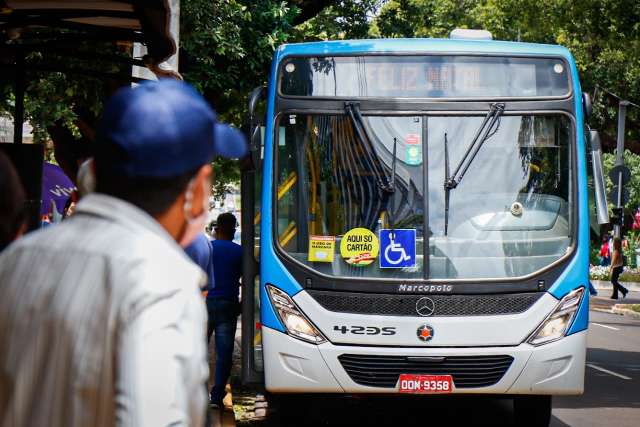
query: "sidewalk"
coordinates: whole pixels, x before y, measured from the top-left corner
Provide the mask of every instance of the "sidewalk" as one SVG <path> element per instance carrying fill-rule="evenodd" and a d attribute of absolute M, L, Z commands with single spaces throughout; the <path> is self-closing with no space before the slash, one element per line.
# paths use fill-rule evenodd
<path fill-rule="evenodd" d="M 235 414 L 233 410 L 233 390 L 231 386 L 227 384 L 227 394 L 224 400 L 225 409 L 210 409 L 210 413 L 211 427 L 236 427 Z M 241 322 L 238 318 L 235 340 L 233 361 L 231 377 L 229 381 L 230 384 L 237 384 L 239 378 L 241 367 Z M 213 334 L 209 347 L 209 386 L 214 383 L 215 375 L 215 337 Z"/>
<path fill-rule="evenodd" d="M 591 282 L 597 290 L 603 289 L 604 290 L 611 290 L 613 289 L 612 285 L 610 281 L 600 280 L 591 280 Z M 640 292 L 640 283 L 634 282 L 619 282 L 630 291 Z"/>
<path fill-rule="evenodd" d="M 592 310 L 618 314 L 623 314 L 623 312 L 617 309 L 615 305 L 626 304 L 640 304 L 640 291 L 633 290 L 625 283 L 622 285 L 630 289 L 630 291 L 626 298 L 621 297 L 617 300 L 610 299 L 612 290 L 611 285 L 607 288 L 598 287 L 594 282 L 594 285 L 598 291 L 598 296 L 590 296 L 590 309 Z"/>

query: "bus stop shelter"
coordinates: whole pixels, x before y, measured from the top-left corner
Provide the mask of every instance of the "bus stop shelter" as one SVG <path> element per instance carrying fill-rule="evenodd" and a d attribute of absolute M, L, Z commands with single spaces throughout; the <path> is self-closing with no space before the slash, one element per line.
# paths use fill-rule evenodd
<path fill-rule="evenodd" d="M 14 161 L 27 192 L 31 226 L 38 223 L 41 180 L 42 147 L 22 145 L 25 113 L 25 93 L 31 76 L 49 73 L 63 73 L 69 76 L 86 76 L 105 81 L 114 81 L 121 85 L 142 80 L 131 73 L 134 66 L 147 68 L 157 75 L 180 76 L 164 65 L 165 61 L 177 52 L 177 45 L 171 30 L 172 9 L 179 9 L 179 0 L 0 0 L 0 82 L 6 87 L 12 87 L 14 96 L 13 119 L 13 147 L 9 151 L 22 153 L 18 161 Z M 108 44 L 124 46 L 123 52 L 134 52 L 134 45 L 142 45 L 147 48 L 143 57 L 124 53 L 115 54 L 97 47 Z M 70 177 L 74 177 L 77 166 L 65 167 L 65 159 L 59 158 L 59 163 Z M 110 67 L 103 64 L 118 65 Z"/>

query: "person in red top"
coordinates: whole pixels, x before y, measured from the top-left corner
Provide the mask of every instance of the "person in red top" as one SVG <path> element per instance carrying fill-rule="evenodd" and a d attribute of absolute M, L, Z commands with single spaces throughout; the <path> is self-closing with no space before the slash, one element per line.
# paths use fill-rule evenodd
<path fill-rule="evenodd" d="M 602 266 L 607 266 L 609 265 L 611 260 L 610 257 L 610 250 L 607 236 L 604 236 L 600 251 L 600 255 L 601 259 L 600 264 Z"/>

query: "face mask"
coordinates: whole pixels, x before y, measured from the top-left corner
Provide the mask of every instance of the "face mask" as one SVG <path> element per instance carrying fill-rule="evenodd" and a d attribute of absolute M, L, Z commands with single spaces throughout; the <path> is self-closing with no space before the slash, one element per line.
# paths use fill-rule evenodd
<path fill-rule="evenodd" d="M 208 216 L 208 192 L 204 190 L 203 205 L 203 209 L 201 214 L 194 218 L 191 213 L 193 196 L 193 187 L 196 181 L 192 180 L 189 184 L 185 196 L 185 202 L 183 208 L 185 218 L 187 223 L 183 234 L 178 243 L 184 248 L 193 242 L 199 233 L 203 232 Z"/>

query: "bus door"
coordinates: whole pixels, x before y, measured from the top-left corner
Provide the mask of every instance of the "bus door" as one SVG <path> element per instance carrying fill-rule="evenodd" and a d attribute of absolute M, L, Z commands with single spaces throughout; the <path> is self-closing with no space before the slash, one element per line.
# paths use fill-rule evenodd
<path fill-rule="evenodd" d="M 260 288 L 259 267 L 260 243 L 260 210 L 261 196 L 262 166 L 264 155 L 264 120 L 265 104 L 264 99 L 265 87 L 258 87 L 252 91 L 249 97 L 249 113 L 248 134 L 250 149 L 250 155 L 241 163 L 241 240 L 243 251 L 242 297 L 242 338 L 241 343 L 242 365 L 241 379 L 244 384 L 262 382 L 263 374 L 261 335 L 260 324 L 260 303 L 259 292 Z"/>

